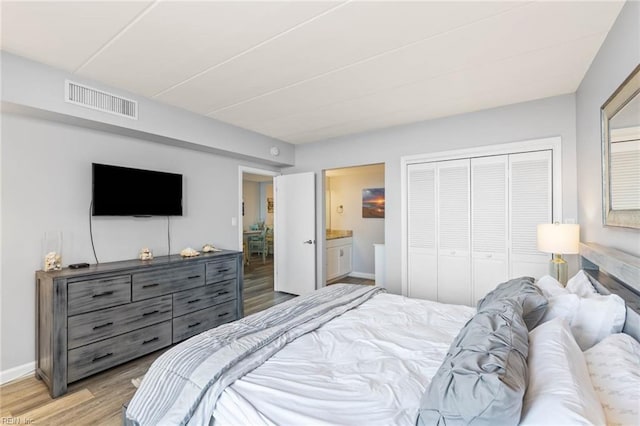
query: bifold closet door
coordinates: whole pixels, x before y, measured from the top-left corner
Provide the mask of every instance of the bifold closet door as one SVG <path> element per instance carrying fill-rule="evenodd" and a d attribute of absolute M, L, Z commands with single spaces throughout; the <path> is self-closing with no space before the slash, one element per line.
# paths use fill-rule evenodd
<path fill-rule="evenodd" d="M 438 230 L 437 301 L 445 303 L 471 305 L 470 244 L 470 159 L 462 160 L 444 161 L 437 163 L 437 218 Z"/>
<path fill-rule="evenodd" d="M 550 255 L 537 251 L 537 224 L 552 223 L 552 155 L 551 151 L 534 152 L 509 155 L 509 163 L 510 201 L 509 216 L 511 239 L 510 277 L 529 276 L 537 278 L 548 273 L 548 267 Z"/>
<path fill-rule="evenodd" d="M 407 169 L 407 199 L 408 207 L 407 211 L 408 249 L 408 296 L 414 298 L 437 300 L 437 278 L 436 213 L 436 167 L 435 163 L 410 164 Z"/>
<path fill-rule="evenodd" d="M 471 231 L 472 263 L 471 268 L 473 295 L 472 302 L 476 302 L 496 287 L 496 285 L 507 280 L 509 275 L 508 240 L 508 155 L 500 155 L 471 159 Z"/>

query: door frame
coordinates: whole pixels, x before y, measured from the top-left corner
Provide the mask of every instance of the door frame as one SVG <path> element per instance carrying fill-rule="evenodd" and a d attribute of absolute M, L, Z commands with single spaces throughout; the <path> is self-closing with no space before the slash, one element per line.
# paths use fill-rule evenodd
<path fill-rule="evenodd" d="M 282 174 L 281 172 L 272 170 L 239 165 L 238 168 L 238 217 L 237 221 L 238 233 L 238 246 L 240 251 L 242 251 L 244 238 L 243 235 L 243 224 L 242 226 L 243 218 L 242 214 L 243 194 L 243 174 L 248 173 L 272 177 L 272 184 L 273 182 L 273 178 Z M 274 246 L 276 243 L 274 234 L 274 236 Z M 275 271 L 274 273 L 274 281 L 275 279 Z M 275 258 L 275 251 L 274 256 Z"/>
<path fill-rule="evenodd" d="M 563 223 L 562 204 L 562 140 L 560 136 L 553 137 L 544 138 L 508 143 L 420 154 L 401 157 L 401 281 L 401 287 L 402 295 L 407 296 L 408 292 L 408 224 L 407 167 L 411 164 L 487 156 L 513 154 L 535 151 L 552 150 L 552 221 Z"/>

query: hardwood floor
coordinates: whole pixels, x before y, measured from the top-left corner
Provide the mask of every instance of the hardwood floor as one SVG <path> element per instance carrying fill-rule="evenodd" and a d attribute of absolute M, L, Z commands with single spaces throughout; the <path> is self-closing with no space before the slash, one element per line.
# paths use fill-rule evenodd
<path fill-rule="evenodd" d="M 272 255 L 267 257 L 264 264 L 260 256 L 255 255 L 250 260 L 250 264 L 244 266 L 244 289 L 243 291 L 245 316 L 268 308 L 272 306 L 295 297 L 296 296 L 286 293 L 273 291 L 274 283 L 274 264 Z"/>
<path fill-rule="evenodd" d="M 347 277 L 339 278 L 333 280 L 328 282 L 327 285 L 330 285 L 340 283 L 347 283 L 354 284 L 371 285 L 371 286 L 375 285 L 375 281 L 370 279 L 352 277 L 348 276 Z"/>
<path fill-rule="evenodd" d="M 154 353 L 69 385 L 68 394 L 56 399 L 51 398 L 44 383 L 32 376 L 0 386 L 0 424 L 74 425 L 121 425 L 121 406 L 132 398 L 136 388 L 132 385 L 131 380 L 142 376 L 157 357 L 161 355 L 166 349 Z M 270 256 L 264 264 L 259 256 L 254 256 L 250 265 L 245 265 L 244 276 L 244 294 L 245 315 L 249 315 L 295 297 L 292 295 L 273 291 L 273 260 Z"/>

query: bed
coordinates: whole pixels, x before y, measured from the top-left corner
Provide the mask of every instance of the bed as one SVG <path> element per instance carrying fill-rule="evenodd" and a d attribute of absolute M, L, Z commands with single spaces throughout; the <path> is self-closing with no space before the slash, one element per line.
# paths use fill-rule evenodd
<path fill-rule="evenodd" d="M 202 334 L 171 349 L 154 363 L 127 409 L 124 424 L 305 425 L 362 424 L 374 425 L 455 424 L 586 424 L 639 424 L 640 385 L 639 315 L 629 307 L 640 300 L 639 294 L 606 275 L 594 271 L 585 276 L 594 295 L 579 295 L 543 285 L 543 281 L 511 280 L 517 283 L 498 286 L 495 295 L 476 308 L 405 298 L 374 287 L 335 285 Z M 576 318 L 574 329 L 566 317 L 570 304 L 584 300 L 583 318 L 595 310 L 602 313 L 606 325 L 584 331 Z M 594 293 L 623 292 L 628 306 L 617 296 L 608 296 L 607 305 L 588 305 L 605 301 Z M 610 386 L 621 387 L 625 398 L 607 396 Z M 517 303 L 503 296 L 518 287 Z M 499 367 L 478 373 L 472 368 L 495 364 Z M 612 376 L 608 363 L 620 357 Z M 585 281 L 573 290 L 587 292 Z M 576 388 L 576 393 L 567 395 L 568 388 Z M 553 311 L 555 317 L 541 320 Z"/>

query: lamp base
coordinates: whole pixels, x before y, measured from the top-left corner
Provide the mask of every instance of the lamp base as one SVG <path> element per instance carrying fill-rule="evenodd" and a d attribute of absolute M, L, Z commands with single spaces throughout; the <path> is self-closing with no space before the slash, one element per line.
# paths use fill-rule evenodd
<path fill-rule="evenodd" d="M 567 262 L 563 259 L 561 254 L 554 254 L 553 258 L 550 262 L 549 267 L 549 274 L 562 284 L 566 286 L 568 278 L 568 266 Z"/>

